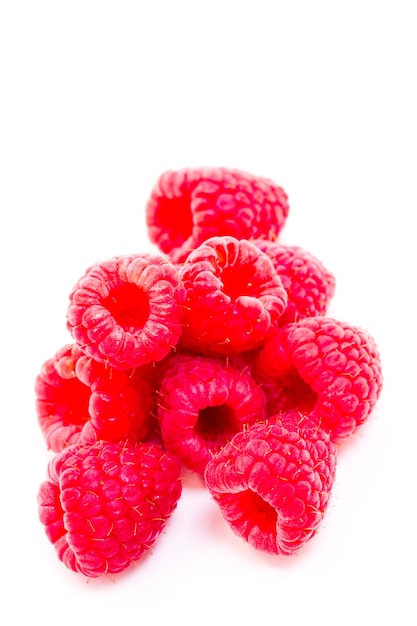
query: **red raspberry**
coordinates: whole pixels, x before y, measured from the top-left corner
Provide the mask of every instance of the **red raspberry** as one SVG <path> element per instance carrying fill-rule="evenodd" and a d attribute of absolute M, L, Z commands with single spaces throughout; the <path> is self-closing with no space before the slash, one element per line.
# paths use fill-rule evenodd
<path fill-rule="evenodd" d="M 161 434 L 167 449 L 176 455 L 186 467 L 202 475 L 209 459 L 239 430 L 265 417 L 265 399 L 263 393 L 253 379 L 247 374 L 236 369 L 220 359 L 197 356 L 178 355 L 170 357 L 167 361 L 159 390 L 159 399 L 158 416 L 161 426 Z"/>
<path fill-rule="evenodd" d="M 48 467 L 48 479 L 41 484 L 38 494 L 39 516 L 48 538 L 55 548 L 59 559 L 70 569 L 90 577 L 120 572 L 139 559 L 153 546 L 175 508 L 181 493 L 180 468 L 176 459 L 156 444 L 142 444 L 132 447 L 100 441 L 94 444 L 78 444 L 71 446 L 53 458 Z"/>
<path fill-rule="evenodd" d="M 328 506 L 335 475 L 336 465 L 335 447 L 327 434 L 304 416 L 293 413 L 290 417 L 277 418 L 275 424 L 259 423 L 236 435 L 207 465 L 205 475 L 206 484 L 222 514 L 235 533 L 257 549 L 274 554 L 292 555 L 298 552 L 308 540 L 316 534 Z"/>
<path fill-rule="evenodd" d="M 278 327 L 279 319 L 287 304 L 287 295 L 277 274 L 269 258 L 251 242 L 224 236 L 209 239 L 188 255 L 180 273 L 186 292 L 184 326 L 181 338 L 182 345 L 203 353 L 226 354 L 250 350 L 260 345 L 273 328 Z"/>
<path fill-rule="evenodd" d="M 208 238 L 227 235 L 240 239 L 262 238 L 275 239 L 284 226 L 289 212 L 288 197 L 284 190 L 269 179 L 257 177 L 249 173 L 232 169 L 207 167 L 164 172 L 159 178 L 152 191 L 146 207 L 146 220 L 150 240 L 158 246 L 161 251 L 170 255 L 175 261 L 183 261 L 188 253 Z"/>
<path fill-rule="evenodd" d="M 335 276 L 328 271 L 321 261 L 303 248 L 296 246 L 285 246 L 269 240 L 257 240 L 253 242 L 271 259 L 275 269 L 280 277 L 288 296 L 288 302 L 287 307 L 280 320 L 280 326 L 306 317 L 326 315 L 328 305 L 335 292 Z"/>
<path fill-rule="evenodd" d="M 70 295 L 67 324 L 74 339 L 88 355 L 110 367 L 125 370 L 163 359 L 178 342 L 181 332 L 182 305 L 185 293 L 177 271 L 171 262 L 159 255 L 140 254 L 115 257 L 90 267 L 82 278 L 78 281 Z"/>
<path fill-rule="evenodd" d="M 109 368 L 85 355 L 76 344 L 68 344 L 59 350 L 54 357 L 44 363 L 35 381 L 36 408 L 39 424 L 49 448 L 55 452 L 59 452 L 69 445 L 83 441 L 93 441 L 100 439 L 112 441 L 127 440 L 135 442 L 143 439 L 147 433 L 149 425 L 152 390 L 146 366 L 134 370 L 120 371 Z"/>
<path fill-rule="evenodd" d="M 315 317 L 303 319 L 280 328 L 273 337 L 266 342 L 258 354 L 255 365 L 255 372 L 260 373 L 260 377 L 254 374 L 258 382 L 262 382 L 262 375 L 270 377 L 275 388 L 275 398 L 273 398 L 273 409 L 269 404 L 268 413 L 272 410 L 298 409 L 309 411 L 310 417 L 315 420 L 331 434 L 333 441 L 337 442 L 351 435 L 369 416 L 379 396 L 382 386 L 382 376 L 380 356 L 374 339 L 364 330 L 349 324 L 325 317 Z M 264 388 L 268 398 L 270 389 L 266 384 Z"/>

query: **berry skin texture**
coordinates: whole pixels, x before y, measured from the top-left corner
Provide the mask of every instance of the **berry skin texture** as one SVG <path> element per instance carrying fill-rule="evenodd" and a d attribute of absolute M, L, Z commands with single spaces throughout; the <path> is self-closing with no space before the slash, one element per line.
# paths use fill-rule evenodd
<path fill-rule="evenodd" d="M 279 324 L 279 320 L 287 304 L 287 295 L 282 283 L 269 258 L 251 242 L 226 236 L 210 238 L 189 254 L 180 271 L 180 275 L 186 291 L 184 325 L 180 341 L 181 345 L 204 354 L 220 355 L 251 350 L 259 346 L 264 340 Z"/>
<path fill-rule="evenodd" d="M 281 279 L 288 296 L 288 302 L 287 307 L 280 320 L 280 326 L 306 317 L 319 316 L 324 316 L 327 312 L 328 305 L 334 294 L 336 282 L 334 276 L 323 264 L 319 259 L 306 250 L 298 246 L 285 246 L 269 240 L 257 240 L 253 242 L 271 259 L 274 267 Z"/>
<path fill-rule="evenodd" d="M 161 435 L 166 449 L 172 453 L 189 469 L 203 476 L 207 463 L 217 451 L 239 431 L 248 425 L 265 418 L 265 396 L 251 376 L 229 365 L 227 361 L 215 358 L 187 355 L 169 356 L 159 387 L 158 416 L 161 427 Z"/>
<path fill-rule="evenodd" d="M 120 371 L 107 367 L 84 354 L 76 344 L 67 344 L 43 364 L 35 382 L 36 409 L 39 424 L 49 449 L 55 452 L 59 452 L 69 445 L 81 442 L 93 442 L 100 439 L 111 441 L 124 441 L 137 442 L 144 438 L 149 429 L 152 388 L 146 366 L 132 370 Z"/>
<path fill-rule="evenodd" d="M 277 238 L 285 223 L 289 212 L 288 196 L 284 190 L 272 181 L 240 170 L 225 168 L 203 167 L 164 172 L 156 182 L 146 206 L 146 222 L 150 240 L 175 261 L 184 261 L 189 252 L 211 237 L 228 235 L 240 239 L 264 238 L 273 240 Z"/>
<path fill-rule="evenodd" d="M 267 413 L 289 409 L 298 409 L 309 413 L 310 418 L 316 420 L 320 426 L 328 431 L 334 442 L 340 442 L 355 432 L 370 415 L 382 389 L 382 373 L 380 356 L 374 339 L 365 330 L 348 323 L 325 317 L 314 317 L 300 320 L 279 329 L 273 338 L 266 341 L 256 358 L 254 376 L 261 384 L 262 376 L 270 379 L 264 388 L 268 401 Z M 271 402 L 270 386 L 274 391 Z"/>
<path fill-rule="evenodd" d="M 184 297 L 184 290 L 176 269 L 170 261 L 161 256 L 146 254 L 124 255 L 112 258 L 91 266 L 74 287 L 69 297 L 70 301 L 67 317 L 67 326 L 74 340 L 87 355 L 108 366 L 123 370 L 131 369 L 163 359 L 178 342 L 181 332 L 182 305 Z"/>
<path fill-rule="evenodd" d="M 48 478 L 40 486 L 38 493 L 38 505 L 39 517 L 49 540 L 54 546 L 59 559 L 70 569 L 91 578 L 120 572 L 147 553 L 156 541 L 176 507 L 181 491 L 180 468 L 177 460 L 155 444 L 142 444 L 130 447 L 115 443 L 99 441 L 94 444 L 75 444 L 55 456 L 50 462 L 48 468 Z"/>
<path fill-rule="evenodd" d="M 275 423 L 259 423 L 236 435 L 206 466 L 205 482 L 213 498 L 233 532 L 258 550 L 277 555 L 295 555 L 317 533 L 329 503 L 336 470 L 336 457 L 335 448 L 327 433 L 319 429 L 302 414 L 293 413 L 288 416 L 275 416 Z"/>

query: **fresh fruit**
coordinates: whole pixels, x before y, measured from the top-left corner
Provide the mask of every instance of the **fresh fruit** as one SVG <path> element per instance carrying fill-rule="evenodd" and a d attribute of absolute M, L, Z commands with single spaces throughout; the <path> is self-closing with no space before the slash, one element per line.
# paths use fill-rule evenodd
<path fill-rule="evenodd" d="M 93 577 L 120 572 L 141 558 L 155 543 L 177 505 L 181 492 L 180 468 L 176 459 L 156 444 L 142 444 L 130 446 L 100 441 L 93 444 L 74 444 L 55 456 L 49 463 L 48 479 L 41 484 L 38 494 L 39 517 L 48 538 L 55 548 L 59 559 L 70 569 L 89 577 Z"/>
<path fill-rule="evenodd" d="M 214 358 L 186 355 L 171 356 L 167 361 L 158 391 L 158 416 L 161 427 L 161 435 L 167 450 L 174 454 L 189 469 L 202 475 L 209 460 L 235 433 L 265 417 L 265 399 L 263 393 L 257 384 L 247 372 L 242 372 L 230 365 L 228 361 Z"/>
<path fill-rule="evenodd" d="M 228 235 L 240 239 L 262 238 L 275 240 L 284 226 L 289 212 L 288 196 L 283 189 L 271 180 L 235 169 L 206 167 L 207 168 L 188 168 L 176 171 L 169 170 L 163 173 L 158 179 L 152 190 L 146 206 L 146 222 L 150 240 L 175 261 L 184 261 L 189 252 L 211 237 Z"/>
<path fill-rule="evenodd" d="M 334 482 L 336 466 L 335 447 L 326 432 L 318 428 L 303 415 L 295 413 L 290 416 L 276 417 L 273 423 L 258 423 L 238 434 L 216 454 L 206 467 L 205 478 L 206 484 L 223 516 L 234 532 L 256 549 L 273 554 L 291 555 L 300 551 L 304 544 L 316 534 L 329 504 L 331 491 Z"/>
<path fill-rule="evenodd" d="M 366 420 L 371 413 L 382 389 L 382 371 L 380 355 L 374 339 L 367 331 L 349 323 L 326 317 L 317 316 L 303 319 L 280 328 L 273 337 L 264 343 L 256 358 L 255 370 L 260 374 L 259 381 L 266 375 L 264 389 L 268 399 L 269 413 L 287 409 L 299 409 L 306 412 L 331 434 L 333 441 L 338 442 L 353 434 Z"/>
<path fill-rule="evenodd" d="M 251 242 L 226 236 L 209 238 L 188 256 L 180 272 L 186 293 L 185 303 L 184 326 L 180 341 L 181 345 L 203 353 L 215 355 L 228 354 L 250 350 L 260 346 L 273 329 L 278 327 L 280 317 L 287 306 L 287 295 L 282 283 L 269 258 Z"/>
<path fill-rule="evenodd" d="M 70 303 L 68 308 L 67 325 L 73 338 L 85 353 L 107 366 L 125 370 L 163 359 L 178 342 L 181 332 L 181 325 L 183 310 L 184 290 L 176 268 L 170 261 L 158 255 L 138 254 L 114 257 L 91 266 L 75 285 L 69 297 Z"/>

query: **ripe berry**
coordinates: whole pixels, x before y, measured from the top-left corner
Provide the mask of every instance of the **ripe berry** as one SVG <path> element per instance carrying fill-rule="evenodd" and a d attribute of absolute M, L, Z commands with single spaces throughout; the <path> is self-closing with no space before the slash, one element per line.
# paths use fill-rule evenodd
<path fill-rule="evenodd" d="M 178 342 L 181 332 L 181 322 L 183 310 L 184 290 L 176 268 L 171 262 L 159 255 L 139 254 L 115 257 L 92 266 L 77 283 L 70 294 L 70 304 L 68 309 L 67 324 L 72 336 L 86 354 L 110 367 L 126 370 L 163 359 Z"/>
<path fill-rule="evenodd" d="M 146 365 L 133 370 L 121 371 L 107 367 L 84 354 L 76 344 L 68 344 L 63 347 L 50 359 L 44 363 L 35 381 L 36 406 L 38 421 L 48 447 L 55 452 L 59 452 L 67 446 L 81 441 L 92 442 L 101 439 L 112 441 L 141 441 L 145 436 L 149 429 L 151 400 L 153 390 Z"/>
<path fill-rule="evenodd" d="M 276 417 L 273 424 L 259 422 L 238 434 L 216 454 L 206 467 L 205 480 L 208 488 L 223 516 L 234 532 L 255 548 L 273 554 L 291 555 L 298 552 L 317 532 L 328 506 L 335 475 L 336 465 L 335 447 L 327 433 L 319 429 L 302 414 L 294 413 L 290 416 Z"/>
<path fill-rule="evenodd" d="M 277 325 L 287 303 L 287 294 L 269 258 L 251 242 L 225 236 L 208 239 L 190 254 L 180 270 L 180 275 L 186 290 L 184 325 L 180 343 L 201 353 L 222 354 L 246 351 L 258 347 Z"/>
<path fill-rule="evenodd" d="M 249 173 L 232 169 L 207 167 L 205 168 L 190 168 L 177 171 L 166 171 L 161 175 L 153 188 L 146 207 L 146 220 L 150 240 L 157 245 L 162 252 L 167 254 L 176 261 L 183 261 L 189 252 L 211 237 L 228 235 L 240 239 L 251 239 L 255 238 L 276 239 L 285 224 L 289 212 L 288 197 L 284 190 L 271 180 L 255 176 Z"/>
<path fill-rule="evenodd" d="M 382 373 L 380 356 L 375 341 L 368 332 L 351 324 L 320 316 L 300 320 L 279 329 L 274 336 L 264 343 L 256 358 L 254 377 L 262 384 L 268 400 L 268 415 L 279 410 L 296 409 L 306 412 L 331 434 L 333 441 L 338 442 L 352 434 L 369 416 L 379 396 L 382 386 Z"/>
<path fill-rule="evenodd" d="M 235 433 L 247 426 L 265 417 L 265 399 L 263 393 L 250 375 L 235 368 L 225 360 L 199 356 L 180 355 L 168 357 L 158 392 L 158 417 L 161 427 L 161 435 L 167 449 L 171 452 L 189 469 L 202 475 L 208 461 Z"/>
<path fill-rule="evenodd" d="M 49 462 L 48 479 L 41 484 L 38 494 L 39 517 L 48 538 L 55 548 L 59 559 L 70 569 L 89 577 L 93 577 L 120 572 L 139 559 L 153 546 L 175 508 L 181 493 L 180 468 L 176 459 L 156 444 L 142 444 L 130 446 L 100 441 L 93 444 L 76 444 L 59 453 Z"/>
<path fill-rule="evenodd" d="M 280 319 L 280 326 L 307 317 L 325 315 L 330 301 L 334 294 L 335 288 L 335 277 L 323 264 L 319 259 L 299 246 L 285 246 L 269 240 L 257 240 L 253 242 L 270 258 L 276 271 L 280 277 L 288 297 L 287 307 Z"/>

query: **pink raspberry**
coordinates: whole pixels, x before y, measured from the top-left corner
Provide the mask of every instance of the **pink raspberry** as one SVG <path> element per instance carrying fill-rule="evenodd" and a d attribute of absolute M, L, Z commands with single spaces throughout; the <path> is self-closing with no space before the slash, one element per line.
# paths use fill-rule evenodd
<path fill-rule="evenodd" d="M 309 252 L 298 246 L 285 246 L 269 240 L 258 240 L 254 242 L 271 260 L 275 269 L 280 277 L 288 296 L 288 302 L 287 307 L 280 320 L 280 326 L 307 317 L 325 315 L 330 301 L 334 294 L 336 284 L 334 275 L 328 271 L 321 261 Z"/>
<path fill-rule="evenodd" d="M 304 415 L 294 413 L 289 416 L 277 417 L 274 424 L 260 422 L 239 433 L 215 455 L 207 465 L 205 473 L 206 484 L 221 512 L 235 534 L 242 538 L 255 548 L 273 554 L 291 555 L 298 552 L 317 532 L 328 506 L 336 470 L 336 459 L 335 448 L 327 433 L 308 420 Z"/>
<path fill-rule="evenodd" d="M 120 371 L 107 367 L 84 354 L 76 344 L 68 344 L 63 347 L 50 359 L 44 363 L 35 381 L 36 408 L 39 425 L 49 448 L 55 452 L 59 452 L 69 445 L 83 441 L 94 441 L 100 439 L 112 441 L 128 440 L 134 442 L 142 440 L 147 433 L 149 425 L 152 388 L 146 366 L 134 370 Z"/>
<path fill-rule="evenodd" d="M 177 505 L 181 492 L 180 467 L 176 459 L 156 444 L 142 444 L 130 446 L 100 441 L 94 444 L 76 444 L 67 448 L 52 459 L 48 467 L 48 479 L 41 484 L 38 494 L 39 516 L 49 540 L 54 546 L 59 559 L 70 569 L 89 577 L 93 577 L 120 572 L 141 558 L 155 543 Z"/>
<path fill-rule="evenodd" d="M 319 317 L 306 318 L 280 328 L 272 338 L 265 342 L 256 359 L 254 377 L 262 384 L 268 400 L 268 414 L 277 410 L 298 409 L 306 412 L 331 434 L 333 441 L 338 442 L 352 434 L 369 416 L 379 396 L 382 386 L 382 374 L 380 356 L 374 339 L 363 329 L 331 318 Z M 264 380 L 269 377 L 269 383 Z"/>
<path fill-rule="evenodd" d="M 161 434 L 166 448 L 178 458 L 189 469 L 202 475 L 209 459 L 237 432 L 247 426 L 265 417 L 265 399 L 263 393 L 253 379 L 247 374 L 236 369 L 221 359 L 198 356 L 177 355 L 168 358 L 159 389 L 158 417 L 161 425 Z"/>
<path fill-rule="evenodd" d="M 225 354 L 250 350 L 259 346 L 273 329 L 278 327 L 279 320 L 287 304 L 287 295 L 269 257 L 251 242 L 225 236 L 210 238 L 189 254 L 180 272 L 186 292 L 184 326 L 181 338 L 181 344 L 202 353 Z"/>
<path fill-rule="evenodd" d="M 289 212 L 288 197 L 283 189 L 270 180 L 234 169 L 207 167 L 164 172 L 159 178 L 152 191 L 146 207 L 146 220 L 150 240 L 158 246 L 161 251 L 170 255 L 175 261 L 183 261 L 189 252 L 211 237 L 228 235 L 240 239 L 264 238 L 275 239 L 283 228 Z"/>
<path fill-rule="evenodd" d="M 123 370 L 130 369 L 163 359 L 178 342 L 181 332 L 182 307 L 185 292 L 173 263 L 159 255 L 138 254 L 118 256 L 93 265 L 77 283 L 70 295 L 70 304 L 68 310 L 67 325 L 74 339 L 86 354 L 107 366 Z"/>

